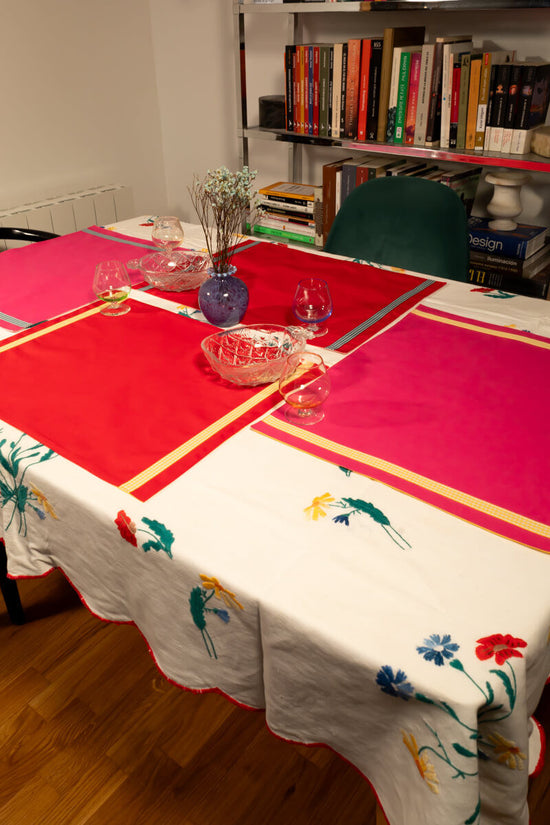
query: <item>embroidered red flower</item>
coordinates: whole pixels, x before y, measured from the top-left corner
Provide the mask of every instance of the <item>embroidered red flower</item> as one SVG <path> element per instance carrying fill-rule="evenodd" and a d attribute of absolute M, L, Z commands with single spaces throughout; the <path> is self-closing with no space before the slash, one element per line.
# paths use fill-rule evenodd
<path fill-rule="evenodd" d="M 122 509 L 117 514 L 115 521 L 121 536 L 135 547 L 137 547 L 137 542 L 135 534 L 137 530 L 135 523 L 130 518 Z"/>
<path fill-rule="evenodd" d="M 478 288 L 473 288 L 469 291 L 476 292 L 480 292 L 485 293 L 492 292 L 494 288 L 484 287 L 476 287 Z"/>
<path fill-rule="evenodd" d="M 508 659 L 512 657 L 522 658 L 523 654 L 516 649 L 519 648 L 525 648 L 528 643 L 521 639 L 513 637 L 509 634 L 504 635 L 500 634 L 493 634 L 493 635 L 481 638 L 477 640 L 479 646 L 476 649 L 476 655 L 481 660 L 487 660 L 494 655 L 496 664 L 500 666 Z"/>

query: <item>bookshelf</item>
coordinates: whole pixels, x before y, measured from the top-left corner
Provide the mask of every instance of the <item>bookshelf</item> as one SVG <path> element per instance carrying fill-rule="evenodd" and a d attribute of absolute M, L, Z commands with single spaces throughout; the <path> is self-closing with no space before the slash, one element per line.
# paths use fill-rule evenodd
<path fill-rule="evenodd" d="M 408 25 L 425 25 L 430 19 L 430 11 L 439 13 L 438 19 L 448 32 L 470 30 L 476 36 L 476 21 L 482 15 L 493 14 L 496 23 L 502 22 L 499 12 L 508 13 L 510 24 L 523 12 L 529 14 L 536 10 L 544 10 L 544 24 L 541 30 L 539 17 L 534 22 L 542 50 L 547 49 L 545 34 L 550 27 L 550 0 L 427 0 L 390 0 L 366 2 L 351 0 L 347 2 L 234 2 L 234 30 L 237 88 L 237 98 L 240 102 L 238 116 L 238 135 L 241 164 L 249 164 L 250 142 L 255 141 L 273 141 L 287 144 L 288 180 L 301 181 L 304 152 L 310 147 L 336 148 L 347 151 L 392 155 L 412 159 L 416 158 L 478 165 L 490 170 L 495 167 L 534 172 L 550 173 L 550 159 L 532 153 L 521 155 L 425 147 L 419 145 L 387 144 L 376 141 L 361 141 L 345 138 L 322 137 L 302 134 L 281 129 L 268 129 L 248 125 L 245 17 L 249 15 L 287 15 L 287 44 L 303 43 L 304 21 L 323 19 L 325 31 L 331 31 L 333 21 L 339 21 L 337 40 L 341 38 L 342 21 L 348 13 L 354 15 L 354 22 L 349 18 L 349 34 L 354 31 L 357 16 L 372 29 L 372 36 L 379 36 L 381 26 L 400 26 L 405 17 Z"/>

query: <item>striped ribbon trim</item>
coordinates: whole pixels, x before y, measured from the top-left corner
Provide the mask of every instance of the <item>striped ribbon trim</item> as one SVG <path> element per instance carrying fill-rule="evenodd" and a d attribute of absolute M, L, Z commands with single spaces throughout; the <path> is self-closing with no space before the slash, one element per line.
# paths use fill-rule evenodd
<path fill-rule="evenodd" d="M 26 329 L 34 325 L 0 311 L 0 321 L 4 321 L 18 327 L 22 329 Z"/>
<path fill-rule="evenodd" d="M 254 395 L 246 401 L 210 425 L 182 444 L 137 475 L 120 485 L 119 489 L 131 493 L 145 484 L 175 464 L 209 439 L 231 424 L 266 399 L 278 389 L 278 382 L 269 385 Z"/>
<path fill-rule="evenodd" d="M 81 230 L 81 231 L 99 238 L 124 244 L 144 248 L 154 252 L 155 247 L 150 244 L 143 243 L 137 240 L 133 241 L 132 240 L 108 235 L 89 228 Z"/>
<path fill-rule="evenodd" d="M 344 335 L 336 341 L 326 347 L 328 350 L 336 350 L 340 347 L 350 342 L 355 337 L 371 327 L 388 315 L 394 309 L 398 307 L 409 299 L 416 296 L 434 283 L 434 280 L 425 280 L 414 288 L 400 296 L 383 308 Z"/>
<path fill-rule="evenodd" d="M 337 458 L 348 458 L 365 465 L 365 469 L 370 467 L 420 487 L 448 499 L 537 535 L 550 539 L 550 525 L 542 523 L 464 492 L 382 459 L 343 445 L 320 436 L 314 432 L 305 430 L 269 414 L 262 422 L 268 426 L 294 437 L 303 442 L 309 443 L 335 454 Z"/>
<path fill-rule="evenodd" d="M 410 313 L 429 320 L 485 334 L 499 338 L 513 340 L 524 343 L 544 349 L 550 349 L 550 341 L 533 338 L 529 337 L 520 331 L 502 329 L 492 329 L 474 321 L 461 320 L 455 317 L 453 318 L 441 316 L 430 312 L 424 309 L 415 308 Z"/>

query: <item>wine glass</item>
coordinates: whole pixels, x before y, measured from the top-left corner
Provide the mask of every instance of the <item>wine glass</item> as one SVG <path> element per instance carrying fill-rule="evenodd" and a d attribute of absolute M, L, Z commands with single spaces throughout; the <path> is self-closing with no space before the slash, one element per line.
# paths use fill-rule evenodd
<path fill-rule="evenodd" d="M 295 294 L 292 309 L 298 320 L 307 325 L 310 336 L 318 337 L 327 333 L 327 327 L 322 325 L 332 314 L 333 308 L 331 295 L 326 281 L 318 278 L 309 277 L 299 281 Z"/>
<path fill-rule="evenodd" d="M 284 414 L 287 421 L 308 426 L 322 421 L 325 415 L 322 405 L 330 393 L 330 378 L 327 372 L 327 367 L 322 358 L 319 354 L 306 351 L 302 351 L 291 354 L 286 361 L 279 379 L 279 390 L 288 406 L 284 408 Z"/>
<path fill-rule="evenodd" d="M 177 266 L 178 261 L 174 251 L 181 243 L 184 236 L 184 232 L 181 223 L 177 217 L 171 216 L 162 216 L 155 219 L 152 231 L 152 239 L 155 245 L 165 254 L 168 259 L 168 265 L 171 267 Z"/>
<path fill-rule="evenodd" d="M 116 316 L 125 314 L 130 311 L 130 306 L 122 303 L 129 297 L 131 289 L 131 282 L 125 266 L 122 262 L 111 260 L 98 263 L 96 267 L 93 282 L 93 289 L 98 298 L 105 302 L 106 306 L 101 310 L 101 314 L 109 316 Z"/>

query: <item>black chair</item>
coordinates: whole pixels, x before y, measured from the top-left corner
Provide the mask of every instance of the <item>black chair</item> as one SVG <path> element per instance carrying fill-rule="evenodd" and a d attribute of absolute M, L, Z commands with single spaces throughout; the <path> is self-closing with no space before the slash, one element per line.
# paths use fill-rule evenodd
<path fill-rule="evenodd" d="M 22 228 L 4 227 L 0 226 L 0 240 L 7 240 L 31 242 L 39 242 L 59 237 L 57 234 L 41 230 L 38 230 Z"/>

